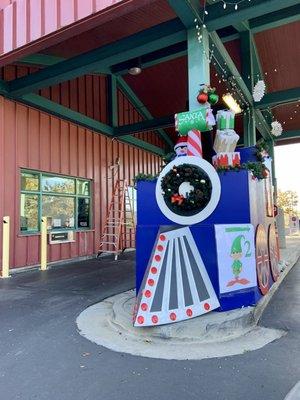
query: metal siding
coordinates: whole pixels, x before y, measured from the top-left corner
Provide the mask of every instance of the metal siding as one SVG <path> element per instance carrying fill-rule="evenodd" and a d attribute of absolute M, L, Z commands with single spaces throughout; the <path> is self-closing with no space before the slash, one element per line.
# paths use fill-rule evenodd
<path fill-rule="evenodd" d="M 117 175 L 120 179 L 127 179 L 131 185 L 134 177 L 138 172 L 157 173 L 160 165 L 160 158 L 144 151 L 108 138 L 36 110 L 0 97 L 0 142 L 5 141 L 1 147 L 3 154 L 2 160 L 5 166 L 0 172 L 0 216 L 9 215 L 12 221 L 11 242 L 11 267 L 39 264 L 39 235 L 24 236 L 19 234 L 20 196 L 20 168 L 30 168 L 42 171 L 93 179 L 93 226 L 91 231 L 76 233 L 76 243 L 48 246 L 49 262 L 94 254 L 97 250 L 102 229 L 116 177 L 112 178 L 109 166 L 115 163 L 116 158 L 120 157 L 120 169 Z M 42 95 L 98 119 L 107 122 L 106 95 L 106 80 L 104 76 L 93 76 L 80 78 L 42 91 Z M 140 121 L 142 117 L 122 93 L 118 95 L 120 124 Z M 28 73 L 30 69 L 20 66 L 10 66 L 0 70 L 0 77 L 10 80 Z M 150 142 L 158 144 L 162 143 L 155 133 L 143 133 L 144 140 L 148 134 Z M 126 243 L 131 246 L 134 242 Z"/>

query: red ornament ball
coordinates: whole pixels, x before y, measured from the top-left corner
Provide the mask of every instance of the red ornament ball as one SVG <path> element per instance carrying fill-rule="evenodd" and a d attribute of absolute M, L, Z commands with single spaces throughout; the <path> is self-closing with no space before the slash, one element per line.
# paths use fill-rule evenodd
<path fill-rule="evenodd" d="M 197 101 L 201 104 L 205 104 L 208 100 L 208 95 L 205 93 L 199 93 L 197 97 Z"/>

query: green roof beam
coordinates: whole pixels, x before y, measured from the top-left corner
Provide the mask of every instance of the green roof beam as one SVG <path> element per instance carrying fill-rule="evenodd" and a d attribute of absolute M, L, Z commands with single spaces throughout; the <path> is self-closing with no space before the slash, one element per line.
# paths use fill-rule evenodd
<path fill-rule="evenodd" d="M 261 101 L 255 104 L 255 108 L 260 109 L 265 109 L 269 107 L 272 107 L 281 104 L 292 103 L 296 102 L 300 100 L 300 87 L 296 88 L 294 88 L 276 92 L 270 93 L 265 94 L 265 95 Z"/>
<path fill-rule="evenodd" d="M 105 73 L 110 70 L 110 66 L 140 56 L 185 40 L 186 38 L 186 32 L 179 20 L 175 19 L 158 25 L 120 40 L 66 60 L 50 66 L 32 74 L 14 80 L 9 82 L 9 89 L 12 95 L 19 96 L 36 91 L 42 88 L 51 86 L 67 80 L 73 79 L 79 76 L 99 70 Z"/>
<path fill-rule="evenodd" d="M 161 117 L 143 121 L 131 124 L 120 126 L 116 128 L 114 128 L 114 136 L 117 137 L 135 133 L 148 132 L 146 131 L 156 130 L 160 128 L 170 127 L 174 127 L 174 115 L 170 115 L 170 116 Z"/>
<path fill-rule="evenodd" d="M 148 151 L 159 156 L 163 156 L 167 153 L 161 148 L 145 141 L 133 136 L 129 135 L 130 136 L 124 136 L 116 139 L 119 141 L 123 142 L 127 144 L 134 145 L 134 146 L 142 149 L 143 150 Z"/>
<path fill-rule="evenodd" d="M 299 139 L 300 142 L 300 129 L 297 130 L 294 130 L 284 131 L 281 136 L 276 137 L 274 138 L 276 142 L 278 142 L 289 139 Z"/>
<path fill-rule="evenodd" d="M 299 4 L 299 0 L 253 0 L 250 2 L 241 2 L 239 5 L 237 10 L 231 9 L 224 10 L 222 2 L 216 3 L 208 7 L 208 14 L 205 20 L 205 23 L 209 31 L 214 31 L 228 26 L 233 25 L 242 21 L 250 20 L 254 18 L 259 17 L 263 15 L 265 17 L 267 14 L 282 10 L 285 8 L 294 6 Z"/>
<path fill-rule="evenodd" d="M 284 8 L 274 12 L 262 15 L 250 20 L 249 23 L 250 28 L 253 33 L 257 33 L 266 30 L 276 28 L 283 25 L 295 22 L 300 20 L 300 3 L 290 7 Z"/>
<path fill-rule="evenodd" d="M 153 117 L 149 110 L 146 107 L 131 88 L 125 81 L 122 77 L 117 77 L 117 84 L 119 88 L 127 98 L 134 106 L 137 110 L 140 115 L 146 119 L 153 119 Z M 174 145 L 174 144 L 170 137 L 169 136 L 163 129 L 159 128 L 158 127 L 157 131 L 161 137 L 167 144 L 172 150 Z"/>

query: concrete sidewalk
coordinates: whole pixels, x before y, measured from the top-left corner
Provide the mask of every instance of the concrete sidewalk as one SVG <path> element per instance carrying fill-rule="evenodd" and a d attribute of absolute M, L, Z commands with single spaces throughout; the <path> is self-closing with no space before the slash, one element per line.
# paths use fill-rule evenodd
<path fill-rule="evenodd" d="M 288 273 L 295 264 L 300 254 L 300 236 L 288 237 L 287 246 L 281 254 L 281 264 L 284 269 L 279 278 L 267 295 L 263 297 L 255 307 L 247 307 L 226 312 L 220 312 L 214 311 L 188 321 L 179 322 L 175 324 L 144 328 L 136 328 L 132 326 L 132 312 L 135 302 L 135 291 L 128 291 L 109 298 L 84 310 L 77 319 L 77 326 L 82 335 L 96 344 L 104 346 L 112 350 L 147 357 L 182 360 L 191 359 L 198 359 L 229 356 L 255 350 L 285 335 L 285 330 L 267 329 L 256 326 L 264 310 Z"/>
<path fill-rule="evenodd" d="M 258 350 L 231 357 L 207 359 L 199 361 L 179 361 L 137 357 L 127 354 L 114 352 L 93 343 L 80 336 L 76 330 L 75 320 L 79 313 L 89 306 L 116 294 L 134 288 L 134 269 L 133 254 L 124 254 L 118 263 L 107 259 L 86 261 L 52 269 L 44 273 L 36 271 L 14 275 L 10 280 L 0 280 L 0 397 L 6 400 L 50 400 L 54 398 L 65 400 L 93 400 L 97 399 L 116 400 L 150 400 L 157 399 L 172 400 L 176 398 L 212 400 L 258 400 L 282 400 L 300 379 L 300 262 L 292 269 L 274 295 L 259 322 L 259 327 L 286 331 L 286 335 Z"/>

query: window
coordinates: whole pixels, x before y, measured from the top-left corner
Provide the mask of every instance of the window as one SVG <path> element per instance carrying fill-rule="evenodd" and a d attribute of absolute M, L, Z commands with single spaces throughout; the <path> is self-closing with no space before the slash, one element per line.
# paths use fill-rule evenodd
<path fill-rule="evenodd" d="M 137 196 L 136 189 L 132 186 L 128 186 L 128 192 L 131 209 L 131 210 L 133 214 L 135 223 L 136 223 L 137 219 Z M 128 204 L 126 204 L 126 211 L 127 211 L 126 215 L 129 215 L 130 209 Z"/>
<path fill-rule="evenodd" d="M 91 229 L 91 181 L 87 180 L 49 174 L 33 171 L 21 170 L 21 184 L 20 227 L 22 233 L 32 233 L 39 232 L 41 216 L 48 216 L 48 229 L 57 230 L 82 229 Z"/>

